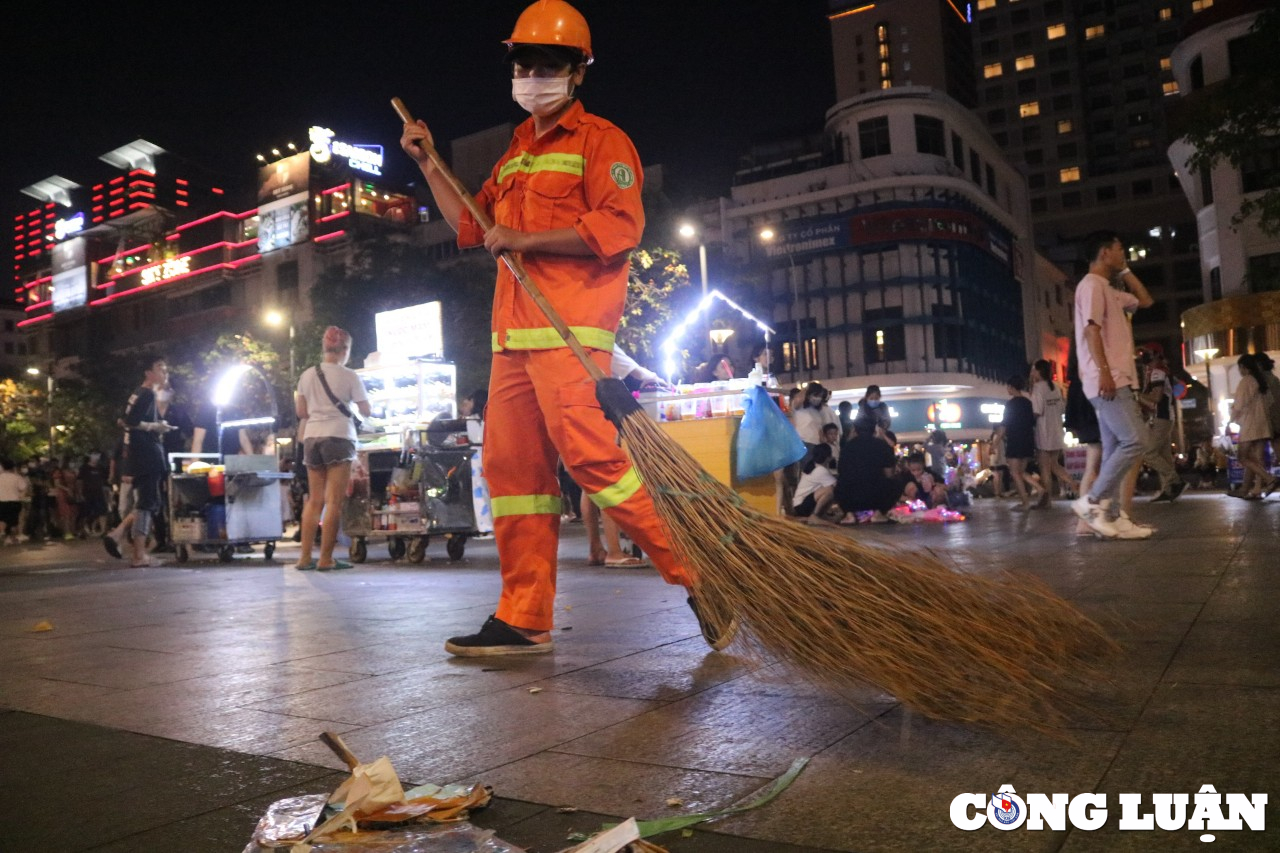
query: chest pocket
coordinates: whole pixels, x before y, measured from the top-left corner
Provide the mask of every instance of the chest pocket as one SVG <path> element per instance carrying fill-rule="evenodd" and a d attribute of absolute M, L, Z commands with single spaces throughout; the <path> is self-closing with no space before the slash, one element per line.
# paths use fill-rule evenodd
<path fill-rule="evenodd" d="M 572 226 L 585 207 L 582 200 L 583 182 L 581 175 L 549 170 L 536 172 L 528 176 L 524 186 L 525 196 L 523 200 L 524 218 L 528 230 L 542 231 Z"/>

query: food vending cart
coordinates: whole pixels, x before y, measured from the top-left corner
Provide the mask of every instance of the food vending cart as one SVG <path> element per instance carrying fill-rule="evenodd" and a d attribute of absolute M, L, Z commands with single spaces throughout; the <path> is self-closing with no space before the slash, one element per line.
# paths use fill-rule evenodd
<path fill-rule="evenodd" d="M 271 560 L 277 540 L 282 539 L 284 518 L 282 487 L 294 474 L 280 471 L 275 453 L 222 455 L 223 433 L 232 430 L 257 430 L 272 433 L 277 423 L 276 396 L 263 375 L 248 364 L 236 364 L 226 371 L 217 384 L 212 401 L 215 407 L 218 453 L 176 453 L 168 455 L 171 474 L 167 509 L 176 561 L 186 563 L 193 549 L 215 551 L 222 562 L 231 562 L 238 546 L 263 545 L 264 559 Z M 240 413 L 269 410 L 269 414 L 223 420 L 234 400 Z"/>
<path fill-rule="evenodd" d="M 447 556 L 454 561 L 463 559 L 467 538 L 478 534 L 473 504 L 471 461 L 474 450 L 468 446 L 436 447 L 426 441 L 426 431 L 414 428 L 406 430 L 397 452 L 373 446 L 359 449 L 342 515 L 343 532 L 351 538 L 350 559 L 358 564 L 367 561 L 370 541 L 385 541 L 390 559 L 422 563 L 432 536 L 445 536 Z"/>
<path fill-rule="evenodd" d="M 379 436 L 361 436 L 362 447 L 397 452 L 406 429 L 425 424 L 441 414 L 452 418 L 456 413 L 456 369 L 454 364 L 443 360 L 443 342 L 439 301 L 378 313 L 375 317 L 377 350 L 367 356 L 363 367 L 356 370 L 365 387 L 373 417 L 381 423 L 385 431 Z"/>

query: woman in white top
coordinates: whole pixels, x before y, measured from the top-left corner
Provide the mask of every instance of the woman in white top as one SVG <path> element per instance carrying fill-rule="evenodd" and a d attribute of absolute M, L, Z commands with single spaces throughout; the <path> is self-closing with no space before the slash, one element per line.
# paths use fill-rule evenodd
<path fill-rule="evenodd" d="M 801 439 L 811 449 L 823 442 L 822 432 L 825 425 L 832 424 L 839 426 L 839 417 L 827 403 L 831 393 L 818 382 L 811 382 L 805 388 L 804 403 L 793 415 L 793 423 Z"/>
<path fill-rule="evenodd" d="M 1052 381 L 1052 365 L 1048 360 L 1042 359 L 1034 363 L 1030 377 L 1032 382 L 1031 397 L 1033 412 L 1035 416 L 1035 437 L 1039 471 L 1044 491 L 1037 503 L 1038 508 L 1049 506 L 1053 490 L 1055 476 L 1059 478 L 1064 490 L 1074 492 L 1074 480 L 1059 460 L 1065 446 L 1064 429 L 1065 400 L 1061 391 Z"/>
<path fill-rule="evenodd" d="M 357 431 L 351 410 L 353 404 L 362 416 L 369 417 L 371 411 L 362 382 L 357 374 L 345 366 L 350 356 L 351 338 L 350 333 L 331 325 L 323 335 L 323 362 L 304 371 L 299 380 L 296 397 L 296 413 L 299 420 L 298 437 L 303 443 L 303 460 L 307 470 L 309 493 L 303 510 L 301 526 L 301 547 L 296 568 L 302 570 L 351 568 L 351 563 L 334 560 L 333 553 L 340 522 L 341 509 L 356 452 Z M 317 527 L 323 514 L 324 522 L 318 560 L 312 560 L 311 553 Z"/>
<path fill-rule="evenodd" d="M 812 451 L 811 457 L 805 465 L 793 498 L 793 514 L 799 518 L 821 518 L 833 502 L 837 477 L 831 469 L 834 463 L 830 446 L 826 444 L 821 444 Z"/>
<path fill-rule="evenodd" d="M 1244 477 L 1240 490 L 1228 494 L 1250 500 L 1257 500 L 1267 496 L 1277 488 L 1278 481 L 1263 463 L 1265 444 L 1271 437 L 1272 431 L 1268 415 L 1269 394 L 1266 379 L 1256 355 L 1247 353 L 1239 357 L 1238 366 L 1241 378 L 1234 392 L 1234 401 L 1231 408 L 1231 420 L 1239 425 L 1238 442 L 1238 459 L 1244 470 Z"/>

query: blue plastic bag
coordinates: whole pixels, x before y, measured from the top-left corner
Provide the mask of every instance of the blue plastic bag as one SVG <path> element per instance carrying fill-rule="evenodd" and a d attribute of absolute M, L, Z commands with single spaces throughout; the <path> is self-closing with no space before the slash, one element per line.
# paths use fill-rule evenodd
<path fill-rule="evenodd" d="M 808 450 L 792 425 L 762 386 L 752 386 L 745 395 L 743 416 L 737 437 L 736 456 L 736 477 L 741 480 L 762 476 L 800 460 Z"/>

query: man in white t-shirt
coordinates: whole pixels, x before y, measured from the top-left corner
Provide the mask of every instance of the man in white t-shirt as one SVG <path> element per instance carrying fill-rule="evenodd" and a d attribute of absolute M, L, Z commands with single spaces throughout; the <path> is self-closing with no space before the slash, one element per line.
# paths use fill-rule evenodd
<path fill-rule="evenodd" d="M 1153 305 L 1149 292 L 1128 267 L 1125 249 L 1119 236 L 1112 232 L 1098 232 L 1087 239 L 1085 249 L 1090 261 L 1089 271 L 1077 285 L 1074 304 L 1074 324 L 1082 388 L 1097 413 L 1103 446 L 1101 469 L 1089 491 L 1071 504 L 1074 512 L 1097 534 L 1105 538 L 1137 539 L 1150 537 L 1152 528 L 1135 525 L 1120 510 L 1120 490 L 1126 474 L 1142 457 L 1146 444 L 1145 427 L 1134 392 L 1138 384 L 1130 316 L 1135 310 Z M 1120 287 L 1111 286 L 1113 277 Z"/>

